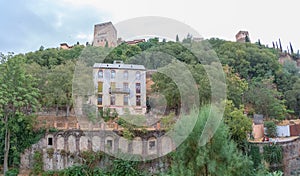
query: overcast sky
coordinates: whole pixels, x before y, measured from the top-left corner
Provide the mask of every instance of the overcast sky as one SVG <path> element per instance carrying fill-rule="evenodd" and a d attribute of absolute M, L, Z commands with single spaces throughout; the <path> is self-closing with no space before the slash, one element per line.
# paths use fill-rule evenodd
<path fill-rule="evenodd" d="M 5 53 L 11 51 L 17 53 L 21 53 L 38 50 L 40 46 L 49 47 L 58 47 L 60 43 L 66 42 L 71 45 L 77 42 L 83 43 L 92 41 L 93 28 L 94 24 L 110 21 L 117 23 L 132 18 L 144 16 L 159 16 L 171 18 L 182 22 L 190 26 L 196 30 L 205 38 L 216 37 L 233 41 L 235 40 L 235 34 L 240 30 L 249 30 L 251 42 L 256 42 L 259 38 L 263 44 L 272 45 L 272 41 L 276 41 L 280 38 L 285 49 L 289 42 L 293 43 L 294 50 L 300 49 L 300 27 L 299 22 L 300 10 L 300 1 L 296 0 L 290 0 L 286 1 L 280 0 L 211 0 L 204 1 L 196 0 L 182 0 L 178 1 L 172 0 L 56 0 L 0 0 L 0 51 Z"/>

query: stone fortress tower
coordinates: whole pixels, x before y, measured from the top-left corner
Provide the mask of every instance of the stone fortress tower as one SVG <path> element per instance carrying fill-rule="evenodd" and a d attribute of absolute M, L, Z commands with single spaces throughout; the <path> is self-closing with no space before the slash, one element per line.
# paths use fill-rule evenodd
<path fill-rule="evenodd" d="M 239 42 L 243 43 L 248 42 L 250 41 L 249 32 L 247 31 L 240 31 L 236 34 L 235 38 L 236 36 L 236 41 Z"/>
<path fill-rule="evenodd" d="M 104 22 L 106 23 L 96 24 L 94 27 L 94 31 L 93 46 L 97 46 L 106 47 L 104 46 L 111 47 L 116 47 L 117 45 L 117 31 L 112 22 Z"/>

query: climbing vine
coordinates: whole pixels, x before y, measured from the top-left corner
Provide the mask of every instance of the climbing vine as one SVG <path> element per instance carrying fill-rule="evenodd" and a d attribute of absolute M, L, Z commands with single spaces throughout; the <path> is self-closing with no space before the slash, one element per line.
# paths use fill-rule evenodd
<path fill-rule="evenodd" d="M 260 164 L 261 166 L 261 161 L 262 157 L 259 150 L 259 147 L 255 145 L 250 145 L 249 148 L 249 155 L 252 159 L 253 163 L 255 169 L 259 168 Z"/>
<path fill-rule="evenodd" d="M 273 170 L 277 170 L 281 168 L 282 161 L 283 157 L 282 151 L 282 147 L 277 145 L 267 145 L 263 147 L 264 151 L 263 156 L 265 161 L 269 163 L 270 165 L 270 169 Z"/>
<path fill-rule="evenodd" d="M 34 175 L 38 175 L 42 173 L 43 173 L 43 155 L 42 151 L 35 151 L 34 153 L 33 160 L 34 158 L 34 163 L 32 172 Z"/>

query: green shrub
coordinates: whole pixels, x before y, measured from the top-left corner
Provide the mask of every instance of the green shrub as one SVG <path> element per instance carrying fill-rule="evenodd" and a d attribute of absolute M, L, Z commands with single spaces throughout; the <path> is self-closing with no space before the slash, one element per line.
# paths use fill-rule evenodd
<path fill-rule="evenodd" d="M 268 122 L 264 122 L 264 126 L 266 127 L 266 132 L 269 137 L 276 137 L 277 135 L 277 127 L 275 123 L 276 122 L 270 121 L 266 121 Z"/>

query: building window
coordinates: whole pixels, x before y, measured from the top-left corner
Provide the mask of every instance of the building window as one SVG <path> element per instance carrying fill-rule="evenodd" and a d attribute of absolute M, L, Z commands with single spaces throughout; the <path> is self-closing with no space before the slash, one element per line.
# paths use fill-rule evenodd
<path fill-rule="evenodd" d="M 109 149 L 113 149 L 112 148 L 113 141 L 111 140 L 107 140 L 107 146 Z"/>
<path fill-rule="evenodd" d="M 129 88 L 128 83 L 123 83 L 123 91 L 128 92 L 129 92 Z"/>
<path fill-rule="evenodd" d="M 149 141 L 149 150 L 154 150 L 155 148 L 155 141 Z"/>
<path fill-rule="evenodd" d="M 98 105 L 102 105 L 102 95 L 98 95 L 98 100 L 97 98 L 98 104 Z"/>
<path fill-rule="evenodd" d="M 48 145 L 52 146 L 53 144 L 53 139 L 54 138 L 50 137 L 48 139 Z"/>
<path fill-rule="evenodd" d="M 98 78 L 103 78 L 103 70 L 99 70 L 98 73 Z"/>
<path fill-rule="evenodd" d="M 103 82 L 98 82 L 98 92 L 102 92 L 103 86 Z"/>
<path fill-rule="evenodd" d="M 128 105 L 129 97 L 128 95 L 124 95 L 124 103 L 123 101 L 124 105 Z"/>
<path fill-rule="evenodd" d="M 141 79 L 141 75 L 139 71 L 137 71 L 136 74 L 136 79 L 139 80 Z"/>
<path fill-rule="evenodd" d="M 110 93 L 114 92 L 116 89 L 116 83 L 115 82 L 111 82 L 110 85 Z"/>
<path fill-rule="evenodd" d="M 128 71 L 124 71 L 123 78 L 124 80 L 128 80 Z"/>
<path fill-rule="evenodd" d="M 111 70 L 111 79 L 114 79 L 116 76 L 116 71 L 115 70 Z"/>
<path fill-rule="evenodd" d="M 141 92 L 141 87 L 140 83 L 136 83 L 136 94 L 140 94 Z"/>
<path fill-rule="evenodd" d="M 136 106 L 141 106 L 141 98 L 138 94 L 138 96 L 136 96 Z"/>
<path fill-rule="evenodd" d="M 115 95 L 111 95 L 110 99 L 110 103 L 111 105 L 115 105 L 115 100 L 116 102 L 115 98 L 116 100 Z"/>

